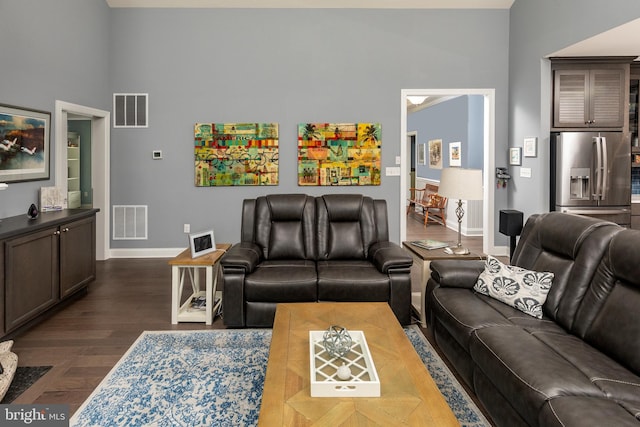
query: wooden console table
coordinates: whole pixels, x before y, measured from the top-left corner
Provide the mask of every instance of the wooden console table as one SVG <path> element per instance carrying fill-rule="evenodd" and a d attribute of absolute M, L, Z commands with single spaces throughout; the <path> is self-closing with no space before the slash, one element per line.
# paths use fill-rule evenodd
<path fill-rule="evenodd" d="M 203 322 L 211 326 L 215 314 L 222 302 L 222 297 L 214 304 L 217 288 L 218 262 L 224 253 L 230 248 L 231 244 L 224 243 L 215 245 L 218 250 L 192 259 L 189 247 L 168 262 L 172 269 L 172 292 L 171 315 L 171 323 L 176 324 L 180 322 Z M 191 310 L 190 305 L 193 297 L 205 296 L 206 302 L 205 310 Z M 182 293 L 187 276 L 191 282 L 192 293 L 185 302 L 181 304 Z M 203 291 L 200 286 L 200 269 L 205 269 L 205 287 Z"/>
<path fill-rule="evenodd" d="M 401 244 L 411 255 L 414 261 L 411 270 L 412 296 L 412 306 L 420 313 L 420 323 L 421 327 L 426 328 L 425 307 L 425 301 L 426 285 L 430 275 L 430 263 L 435 260 L 458 259 L 482 260 L 486 259 L 486 254 L 470 252 L 468 255 L 461 255 L 447 254 L 443 248 L 428 250 L 414 245 L 406 241 Z"/>

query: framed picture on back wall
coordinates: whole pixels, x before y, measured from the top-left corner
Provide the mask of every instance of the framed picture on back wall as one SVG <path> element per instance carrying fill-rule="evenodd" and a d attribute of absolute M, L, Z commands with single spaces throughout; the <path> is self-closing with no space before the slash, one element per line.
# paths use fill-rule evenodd
<path fill-rule="evenodd" d="M 519 147 L 511 147 L 513 148 L 509 148 L 509 164 L 512 165 L 521 165 L 521 148 Z"/>
<path fill-rule="evenodd" d="M 430 168 L 435 169 L 442 169 L 442 142 L 441 138 L 436 140 L 431 140 L 427 143 L 429 143 L 429 164 Z"/>
<path fill-rule="evenodd" d="M 461 142 L 454 142 L 449 144 L 449 166 L 461 167 Z"/>
<path fill-rule="evenodd" d="M 418 164 L 422 165 L 426 165 L 426 144 L 422 143 L 423 144 L 418 144 L 418 155 L 417 153 L 418 160 Z"/>
<path fill-rule="evenodd" d="M 47 112 L 6 105 L 0 105 L 0 182 L 11 182 L 49 179 L 50 149 L 49 150 L 50 122 L 51 114 Z"/>

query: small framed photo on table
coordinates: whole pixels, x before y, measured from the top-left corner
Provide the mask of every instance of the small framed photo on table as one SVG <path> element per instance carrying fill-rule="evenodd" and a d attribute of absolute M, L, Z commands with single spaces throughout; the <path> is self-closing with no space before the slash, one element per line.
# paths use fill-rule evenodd
<path fill-rule="evenodd" d="M 203 232 L 190 234 L 189 239 L 192 259 L 215 251 L 216 251 L 216 247 L 213 230 Z"/>
<path fill-rule="evenodd" d="M 512 165 L 521 165 L 521 148 L 517 147 L 511 147 L 513 148 L 509 148 L 509 164 Z"/>

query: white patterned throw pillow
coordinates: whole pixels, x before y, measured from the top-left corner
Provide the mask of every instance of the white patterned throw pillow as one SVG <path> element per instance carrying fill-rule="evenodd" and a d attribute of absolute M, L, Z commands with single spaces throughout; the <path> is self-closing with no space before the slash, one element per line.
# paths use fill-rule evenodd
<path fill-rule="evenodd" d="M 538 272 L 504 264 L 492 256 L 488 256 L 485 265 L 485 269 L 480 275 L 474 287 L 475 291 L 489 296 L 513 307 L 527 314 L 537 318 L 542 318 L 542 307 L 550 290 L 554 276 L 553 272 Z"/>

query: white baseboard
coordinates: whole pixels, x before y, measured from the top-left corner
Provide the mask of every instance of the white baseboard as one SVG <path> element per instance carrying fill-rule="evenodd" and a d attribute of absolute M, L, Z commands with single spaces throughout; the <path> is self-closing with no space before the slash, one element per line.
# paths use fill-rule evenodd
<path fill-rule="evenodd" d="M 138 248 L 130 249 L 126 248 L 114 249 L 110 249 L 111 258 L 172 258 L 176 256 L 186 249 L 184 248 Z"/>
<path fill-rule="evenodd" d="M 110 258 L 173 258 L 183 251 L 186 248 L 145 248 L 127 249 L 121 248 L 123 249 L 110 249 Z M 489 249 L 490 254 L 496 256 L 509 256 L 509 246 L 496 246 Z"/>

